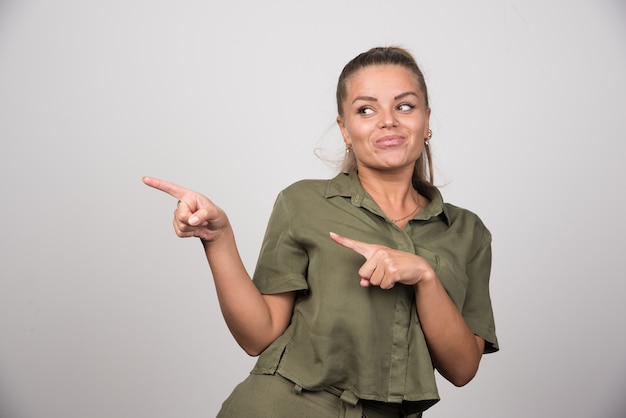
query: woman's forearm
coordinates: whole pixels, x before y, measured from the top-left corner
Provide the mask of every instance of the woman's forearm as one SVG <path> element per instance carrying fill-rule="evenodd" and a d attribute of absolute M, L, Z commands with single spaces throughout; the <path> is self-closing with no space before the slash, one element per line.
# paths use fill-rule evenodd
<path fill-rule="evenodd" d="M 484 341 L 479 337 L 475 336 L 450 298 L 438 277 L 434 276 L 414 284 L 417 312 L 435 366 L 442 375 L 456 386 L 462 386 L 470 382 L 477 372 L 484 347 Z"/>

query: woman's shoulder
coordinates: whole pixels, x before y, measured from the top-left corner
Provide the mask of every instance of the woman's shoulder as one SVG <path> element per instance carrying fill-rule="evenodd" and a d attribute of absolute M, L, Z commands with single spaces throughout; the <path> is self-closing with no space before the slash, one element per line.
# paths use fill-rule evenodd
<path fill-rule="evenodd" d="M 297 196 L 302 194 L 306 195 L 315 194 L 325 194 L 329 184 L 330 180 L 328 179 L 301 179 L 291 184 L 284 188 L 281 192 L 282 195 L 293 196 Z"/>
<path fill-rule="evenodd" d="M 310 215 L 312 210 L 314 211 L 320 207 L 321 202 L 325 200 L 326 192 L 329 180 L 325 179 L 303 179 L 290 184 L 281 190 L 276 198 L 275 206 L 281 207 L 294 215 L 302 216 L 306 213 Z"/>
<path fill-rule="evenodd" d="M 298 189 L 302 188 L 303 189 L 316 188 L 321 186 L 325 187 L 328 183 L 330 179 L 302 179 L 294 182 L 287 186 L 285 189 Z"/>
<path fill-rule="evenodd" d="M 481 225 L 484 225 L 480 217 L 473 211 L 464 207 L 451 203 L 444 199 L 443 194 L 439 188 L 433 187 L 427 191 L 426 195 L 431 201 L 432 210 L 436 212 L 442 211 L 450 225 L 455 222 L 469 222 Z"/>
<path fill-rule="evenodd" d="M 480 222 L 480 217 L 473 211 L 464 207 L 459 206 L 448 202 L 444 202 L 443 204 L 447 213 L 452 218 L 458 218 L 460 217 L 474 219 Z"/>
<path fill-rule="evenodd" d="M 490 237 L 490 233 L 480 216 L 473 211 L 469 209 L 446 202 L 444 202 L 444 212 L 448 218 L 449 224 L 472 229 L 475 231 L 480 231 Z"/>
<path fill-rule="evenodd" d="M 294 204 L 298 205 L 302 204 L 306 204 L 325 196 L 325 192 L 328 184 L 328 180 L 320 179 L 303 179 L 290 184 L 282 189 L 278 194 L 276 200 L 285 204 L 289 205 Z"/>

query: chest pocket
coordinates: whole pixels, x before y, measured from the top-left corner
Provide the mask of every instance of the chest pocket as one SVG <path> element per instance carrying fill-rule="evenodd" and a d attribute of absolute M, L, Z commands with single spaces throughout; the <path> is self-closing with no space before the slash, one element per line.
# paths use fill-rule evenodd
<path fill-rule="evenodd" d="M 464 268 L 463 268 L 453 261 L 441 256 L 438 254 L 422 247 L 416 247 L 416 254 L 425 259 L 432 267 L 452 300 L 459 310 L 462 311 L 467 291 L 469 279 Z"/>

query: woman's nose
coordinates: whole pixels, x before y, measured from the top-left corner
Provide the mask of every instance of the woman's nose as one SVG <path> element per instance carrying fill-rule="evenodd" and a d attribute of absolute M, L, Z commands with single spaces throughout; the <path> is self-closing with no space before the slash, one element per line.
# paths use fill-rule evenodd
<path fill-rule="evenodd" d="M 398 122 L 397 120 L 391 112 L 388 112 L 381 115 L 380 128 L 385 128 L 396 127 L 398 126 Z"/>

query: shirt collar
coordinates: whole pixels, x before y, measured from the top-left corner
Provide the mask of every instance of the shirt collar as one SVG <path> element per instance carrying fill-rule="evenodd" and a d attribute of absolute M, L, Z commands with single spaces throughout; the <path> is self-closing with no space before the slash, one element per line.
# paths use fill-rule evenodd
<path fill-rule="evenodd" d="M 376 207 L 374 211 L 379 213 L 379 209 L 372 199 L 362 186 L 356 172 L 349 173 L 340 173 L 329 181 L 325 196 L 327 199 L 339 196 L 349 198 L 354 206 L 361 207 L 365 207 L 371 210 L 368 203 L 372 202 Z M 417 213 L 412 219 L 421 220 L 427 220 L 437 216 L 449 225 L 450 219 L 447 207 L 444 203 L 441 193 L 435 187 L 431 196 L 427 196 L 431 202 L 428 205 Z"/>

